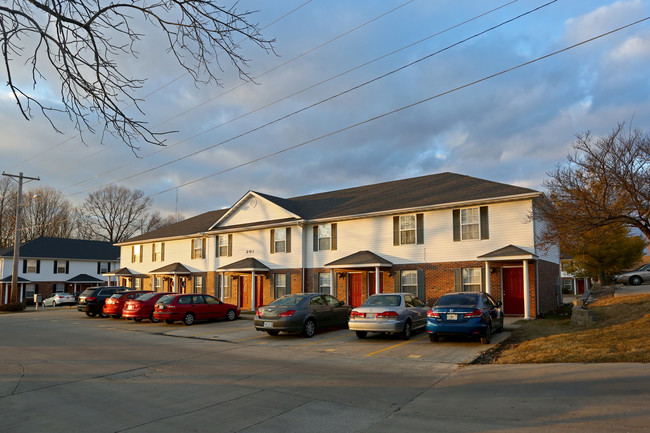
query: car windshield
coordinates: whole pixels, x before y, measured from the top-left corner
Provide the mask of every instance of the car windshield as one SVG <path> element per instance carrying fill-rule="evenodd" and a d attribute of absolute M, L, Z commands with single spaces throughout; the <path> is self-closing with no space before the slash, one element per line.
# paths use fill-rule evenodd
<path fill-rule="evenodd" d="M 363 304 L 365 306 L 390 306 L 395 307 L 400 306 L 401 302 L 401 297 L 396 295 L 373 295 L 366 300 Z"/>
<path fill-rule="evenodd" d="M 271 306 L 295 306 L 299 304 L 305 297 L 306 296 L 284 296 L 274 301 L 269 304 Z"/>
<path fill-rule="evenodd" d="M 168 305 L 172 303 L 175 297 L 175 295 L 165 295 L 159 299 L 157 303 L 161 304 Z"/>
<path fill-rule="evenodd" d="M 467 307 L 471 307 L 477 305 L 477 295 L 457 294 L 447 295 L 443 296 L 436 302 L 435 307 L 447 307 L 454 306 Z"/>
<path fill-rule="evenodd" d="M 144 294 L 137 297 L 136 300 L 142 301 L 146 301 L 149 300 L 157 295 L 157 293 L 146 293 L 148 294 Z"/>

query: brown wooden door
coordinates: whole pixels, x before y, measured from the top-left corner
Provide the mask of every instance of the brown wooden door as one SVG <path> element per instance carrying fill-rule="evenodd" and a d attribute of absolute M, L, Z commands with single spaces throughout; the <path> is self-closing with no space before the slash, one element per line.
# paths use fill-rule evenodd
<path fill-rule="evenodd" d="M 254 278 L 256 279 L 255 284 L 256 291 L 255 304 L 256 308 L 258 308 L 264 305 L 263 300 L 263 277 L 259 275 L 258 275 Z"/>
<path fill-rule="evenodd" d="M 239 282 L 238 288 L 239 286 L 240 307 L 243 309 L 249 310 L 251 307 L 250 279 L 249 277 L 240 276 L 238 280 Z"/>
<path fill-rule="evenodd" d="M 513 315 L 524 315 L 524 299 L 523 276 L 523 268 L 503 268 L 503 302 L 504 314 Z"/>
<path fill-rule="evenodd" d="M 354 307 L 359 307 L 362 303 L 362 273 L 350 273 L 349 276 L 349 282 L 350 304 Z"/>

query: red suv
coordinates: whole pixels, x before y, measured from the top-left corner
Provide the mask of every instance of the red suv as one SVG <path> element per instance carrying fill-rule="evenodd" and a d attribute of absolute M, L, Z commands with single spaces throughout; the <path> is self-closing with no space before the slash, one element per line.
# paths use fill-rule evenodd
<path fill-rule="evenodd" d="M 169 324 L 175 321 L 181 320 L 188 326 L 199 320 L 224 319 L 231 321 L 236 319 L 240 314 L 239 308 L 235 305 L 224 303 L 213 296 L 201 294 L 174 294 L 161 297 L 156 304 L 153 315 L 155 319 L 162 320 Z"/>
<path fill-rule="evenodd" d="M 124 305 L 127 300 L 132 300 L 145 293 L 151 293 L 148 291 L 127 291 L 114 294 L 110 298 L 106 299 L 105 303 L 103 307 L 103 311 L 104 317 L 109 316 L 115 319 L 121 318 L 122 314 Z"/>
<path fill-rule="evenodd" d="M 151 293 L 143 294 L 136 299 L 126 301 L 122 313 L 122 318 L 132 319 L 137 322 L 138 322 L 144 319 L 149 319 L 154 323 L 160 322 L 160 320 L 154 318 L 153 314 L 155 305 L 162 296 L 169 295 L 172 293 L 157 293 L 153 292 Z"/>

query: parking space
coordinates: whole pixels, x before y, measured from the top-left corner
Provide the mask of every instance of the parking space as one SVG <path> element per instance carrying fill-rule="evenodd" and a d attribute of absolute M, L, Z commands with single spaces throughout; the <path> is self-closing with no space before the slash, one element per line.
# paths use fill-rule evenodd
<path fill-rule="evenodd" d="M 492 345 L 483 345 L 477 340 L 469 340 L 461 337 L 444 339 L 436 343 L 430 343 L 427 332 L 423 330 L 415 331 L 410 340 L 403 340 L 394 335 L 370 334 L 364 339 L 358 339 L 355 333 L 346 329 L 329 329 L 319 330 L 313 338 L 305 338 L 297 334 L 281 334 L 273 336 L 255 330 L 252 320 L 242 318 L 232 322 L 222 321 L 203 323 L 187 326 L 179 322 L 170 325 L 163 323 L 155 324 L 147 321 L 135 322 L 122 319 L 111 319 L 89 318 L 75 311 L 68 310 L 64 316 L 82 326 L 95 326 L 116 331 L 146 333 L 182 338 L 194 339 L 247 346 L 266 347 L 270 350 L 286 350 L 288 354 L 297 352 L 336 355 L 366 361 L 377 359 L 396 359 L 428 362 L 457 364 L 470 362 L 491 346 L 504 340 L 510 334 L 507 330 L 493 336 Z"/>

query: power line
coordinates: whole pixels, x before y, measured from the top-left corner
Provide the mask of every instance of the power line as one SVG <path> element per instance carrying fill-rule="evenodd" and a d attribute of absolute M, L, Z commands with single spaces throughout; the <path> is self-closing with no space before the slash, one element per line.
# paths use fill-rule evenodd
<path fill-rule="evenodd" d="M 537 11 L 552 4 L 559 0 L 552 0 L 544 4 L 475 34 L 402 66 L 338 93 L 268 122 L 222 141 L 153 167 L 119 179 L 101 186 L 99 188 L 131 179 L 156 170 L 212 149 L 247 135 L 279 122 L 300 113 L 354 91 L 408 68 L 430 58 L 505 25 Z M 76 195 L 95 189 L 94 187 L 71 194 Z"/>
<path fill-rule="evenodd" d="M 520 0 L 512 0 L 504 4 L 440 31 L 437 32 L 378 57 L 361 64 L 314 84 L 250 111 L 195 134 L 173 144 L 166 146 L 151 153 L 141 158 L 141 160 L 168 150 L 176 146 L 198 137 L 223 126 L 262 110 L 295 96 L 359 69 L 424 42 L 432 38 L 440 35 L 494 12 L 519 1 Z M 106 174 L 111 173 L 118 167 L 114 167 L 96 175 L 65 187 L 67 189 L 101 177 Z M 183 113 L 185 114 L 222 95 L 218 95 Z M 127 164 L 121 164 L 119 168 L 134 164 L 140 161 L 134 161 Z M 170 118 L 164 122 L 168 121 L 174 118 Z"/>
<path fill-rule="evenodd" d="M 650 16 L 624 26 L 615 29 L 554 52 L 548 54 L 518 65 L 446 91 L 379 115 L 317 137 L 243 163 L 202 177 L 182 184 L 175 187 L 157 192 L 147 197 L 152 197 L 205 180 L 212 177 L 234 170 L 289 151 L 326 138 L 339 134 L 346 131 L 375 121 L 441 97 L 475 85 L 507 73 L 521 68 L 575 48 L 606 36 L 638 24 L 645 21 L 650 20 Z"/>

